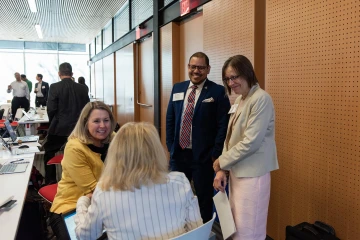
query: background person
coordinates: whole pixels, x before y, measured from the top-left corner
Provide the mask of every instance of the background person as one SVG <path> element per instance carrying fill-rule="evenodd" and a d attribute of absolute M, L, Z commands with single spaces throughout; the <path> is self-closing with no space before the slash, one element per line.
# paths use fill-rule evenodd
<path fill-rule="evenodd" d="M 73 74 L 71 65 L 67 62 L 60 64 L 58 74 L 61 80 L 61 81 L 51 84 L 49 91 L 47 103 L 47 111 L 49 119 L 49 127 L 47 141 L 44 145 L 45 152 L 44 156 L 45 172 L 45 184 L 56 182 L 56 170 L 54 165 L 47 165 L 47 163 L 61 148 L 66 142 L 68 137 L 74 128 L 80 114 L 84 106 L 90 101 L 88 95 L 87 89 L 83 86 L 72 81 L 71 78 Z"/>
<path fill-rule="evenodd" d="M 29 80 L 27 78 L 25 74 L 21 74 L 21 80 L 26 82 L 28 86 L 29 90 L 30 93 L 32 90 L 32 82 Z"/>
<path fill-rule="evenodd" d="M 230 111 L 231 114 L 228 127 L 223 151 L 221 155 L 213 164 L 215 172 L 217 172 L 214 182 L 214 189 L 224 191 L 226 180 L 225 170 L 230 172 L 230 203 L 233 216 L 235 221 L 237 232 L 232 235 L 232 239 L 247 240 L 264 240 L 266 237 L 266 229 L 268 209 L 270 194 L 270 172 L 279 168 L 278 164 L 275 141 L 275 116 L 273 103 L 270 95 L 260 88 L 251 62 L 245 56 L 237 55 L 228 59 L 224 64 L 222 71 L 223 82 L 229 95 L 232 91 L 240 95 L 236 100 Z"/>
<path fill-rule="evenodd" d="M 142 122 L 138 123 L 128 123 L 122 126 L 112 142 L 109 148 L 104 171 L 91 199 L 91 194 L 82 197 L 78 200 L 75 219 L 76 227 L 76 234 L 78 239 L 95 239 L 101 235 L 104 227 L 107 233 L 108 239 L 168 239 L 182 234 L 202 225 L 197 198 L 194 196 L 189 182 L 183 173 L 175 172 L 168 173 L 168 161 L 157 131 L 154 126 L 148 123 Z"/>
<path fill-rule="evenodd" d="M 36 77 L 36 81 L 37 79 L 38 83 L 35 83 L 35 88 L 34 93 L 36 94 L 35 105 L 36 107 L 40 107 L 40 105 L 45 106 L 46 106 L 47 102 L 48 95 L 49 89 L 49 85 L 47 82 L 43 81 L 42 82 L 43 76 L 42 74 L 37 74 Z"/>
<path fill-rule="evenodd" d="M 64 157 L 61 164 L 63 170 L 61 179 L 58 185 L 57 193 L 50 209 L 49 222 L 55 235 L 61 240 L 67 239 L 67 230 L 61 215 L 60 214 L 68 212 L 75 209 L 77 200 L 84 195 L 93 192 L 102 172 L 108 148 L 116 122 L 109 108 L 103 102 L 95 101 L 87 104 L 82 111 L 74 130 L 71 134 L 65 148 Z"/>
<path fill-rule="evenodd" d="M 13 98 L 11 103 L 12 119 L 15 119 L 15 116 L 18 108 L 24 108 L 26 112 L 28 112 L 30 107 L 29 98 L 30 100 L 30 95 L 29 88 L 27 83 L 21 80 L 20 75 L 17 71 L 14 75 L 16 80 L 17 81 L 13 81 L 8 87 L 7 92 L 10 93 L 13 91 Z"/>
<path fill-rule="evenodd" d="M 81 76 L 78 78 L 78 83 L 86 86 L 89 92 L 89 89 L 87 85 L 85 83 L 85 78 Z"/>
<path fill-rule="evenodd" d="M 196 193 L 199 199 L 201 215 L 204 222 L 211 220 L 213 209 L 213 202 L 212 198 L 214 194 L 213 186 L 214 172 L 212 166 L 213 161 L 221 154 L 225 138 L 228 121 L 228 112 L 230 108 L 229 100 L 225 93 L 225 88 L 207 79 L 210 70 L 209 59 L 205 53 L 197 52 L 192 55 L 189 60 L 188 69 L 189 81 L 181 82 L 174 85 L 172 91 L 167 111 L 166 120 L 166 142 L 168 150 L 170 153 L 170 170 L 184 172 L 189 181 L 193 180 Z"/>

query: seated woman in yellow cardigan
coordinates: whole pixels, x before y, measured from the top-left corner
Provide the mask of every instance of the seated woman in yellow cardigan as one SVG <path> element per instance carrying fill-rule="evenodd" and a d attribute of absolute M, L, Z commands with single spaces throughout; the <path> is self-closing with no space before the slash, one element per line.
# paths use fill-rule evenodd
<path fill-rule="evenodd" d="M 61 214 L 68 212 L 76 208 L 76 204 L 79 197 L 83 196 L 89 193 L 93 192 L 101 175 L 104 166 L 104 162 L 109 144 L 113 136 L 112 134 L 116 124 L 115 120 L 108 106 L 101 102 L 89 102 L 83 109 L 75 127 L 68 139 L 64 152 L 64 157 L 62 161 L 62 176 L 58 186 L 56 195 L 54 201 L 50 210 L 49 221 L 51 227 L 58 240 L 68 239 L 67 230 Z"/>

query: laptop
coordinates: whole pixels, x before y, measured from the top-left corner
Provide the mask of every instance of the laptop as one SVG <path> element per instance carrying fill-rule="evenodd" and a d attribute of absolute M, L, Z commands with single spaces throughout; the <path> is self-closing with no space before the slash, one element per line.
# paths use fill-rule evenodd
<path fill-rule="evenodd" d="M 9 145 L 13 143 L 10 143 L 10 144 L 7 142 L 0 136 L 1 140 L 3 141 L 3 145 L 14 155 L 14 154 L 17 155 L 31 153 L 35 153 L 40 152 L 38 147 L 33 147 L 25 148 L 19 149 L 21 148 L 14 148 L 11 146 Z"/>
<path fill-rule="evenodd" d="M 20 139 L 23 143 L 28 142 L 37 142 L 39 140 L 39 136 L 34 135 L 19 137 L 17 137 L 15 132 L 11 126 L 9 121 L 7 119 L 4 123 L 6 128 L 9 133 L 11 139 L 13 143 L 15 143 L 16 144 Z"/>
<path fill-rule="evenodd" d="M 26 171 L 27 167 L 29 163 L 30 162 L 26 162 L 22 161 L 21 162 L 11 163 L 3 164 L 5 165 L 0 164 L 0 175 L 3 174 L 21 173 Z"/>
<path fill-rule="evenodd" d="M 26 111 L 22 110 L 23 114 L 27 117 L 28 120 L 25 121 L 29 121 L 42 120 L 44 120 L 44 118 L 38 118 L 34 119 L 33 117 L 29 116 L 29 115 Z"/>
<path fill-rule="evenodd" d="M 28 115 L 26 111 L 22 110 L 23 114 L 29 119 L 26 121 L 33 121 L 36 119 L 34 119 Z"/>
<path fill-rule="evenodd" d="M 74 219 L 74 218 L 76 214 L 76 209 L 73 210 L 65 214 L 62 214 L 63 219 L 65 223 L 66 227 L 68 231 L 68 235 L 69 239 L 73 240 L 77 240 L 75 231 L 76 225 Z M 96 239 L 98 240 L 103 240 L 107 239 L 107 235 L 105 230 L 104 230 L 102 235 L 101 236 Z"/>

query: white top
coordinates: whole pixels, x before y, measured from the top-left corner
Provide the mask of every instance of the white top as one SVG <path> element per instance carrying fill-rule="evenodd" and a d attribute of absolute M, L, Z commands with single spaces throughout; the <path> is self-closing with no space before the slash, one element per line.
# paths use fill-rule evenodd
<path fill-rule="evenodd" d="M 183 173 L 175 172 L 169 172 L 167 183 L 150 186 L 144 186 L 133 191 L 102 191 L 98 186 L 95 190 L 91 200 L 91 206 L 89 197 L 84 196 L 79 199 L 77 203 L 75 220 L 76 226 L 76 234 L 78 239 L 97 239 L 102 233 L 103 225 L 107 233 L 108 239 L 168 239 L 182 234 L 197 227 L 202 225 L 202 220 L 200 214 L 197 197 L 194 196 L 189 182 Z"/>
<path fill-rule="evenodd" d="M 44 97 L 41 90 L 42 82 L 43 81 L 39 81 L 37 85 L 37 91 L 36 96 L 39 97 Z"/>
<path fill-rule="evenodd" d="M 188 98 L 192 90 L 192 86 L 195 85 L 190 81 L 188 82 L 190 82 L 187 90 L 185 95 L 183 109 L 181 118 L 180 129 L 180 133 L 181 131 L 181 130 L 183 119 L 187 105 L 188 105 Z M 198 99 L 200 95 L 202 89 L 207 79 L 205 79 L 201 84 L 197 85 L 198 87 L 196 90 L 194 105 L 194 111 Z M 190 139 L 190 143 L 188 147 L 185 148 L 191 149 L 192 147 L 192 126 L 191 124 Z M 178 137 L 180 138 L 180 136 Z M 180 143 L 180 139 L 179 140 Z"/>
<path fill-rule="evenodd" d="M 28 86 L 26 82 L 21 80 L 19 83 L 19 81 L 15 81 L 10 84 L 11 85 L 11 89 L 8 89 L 7 92 L 10 93 L 12 89 L 13 91 L 13 96 L 16 97 L 25 97 L 29 100 L 30 99 L 29 90 Z"/>

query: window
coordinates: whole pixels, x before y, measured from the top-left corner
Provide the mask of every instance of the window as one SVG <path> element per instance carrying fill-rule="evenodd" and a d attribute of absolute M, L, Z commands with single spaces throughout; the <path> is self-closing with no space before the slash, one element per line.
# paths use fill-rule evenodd
<path fill-rule="evenodd" d="M 100 32 L 96 37 L 96 54 L 100 53 L 102 50 L 102 32 Z"/>
<path fill-rule="evenodd" d="M 108 24 L 105 27 L 103 31 L 103 49 L 107 48 L 108 46 L 112 44 L 112 20 L 110 20 Z"/>
<path fill-rule="evenodd" d="M 133 0 L 132 3 L 132 15 L 131 24 L 132 28 L 134 28 L 147 19 L 153 15 L 153 1 L 143 0 Z"/>
<path fill-rule="evenodd" d="M 114 41 L 115 41 L 124 35 L 128 32 L 129 32 L 129 6 L 127 1 L 114 17 Z"/>

